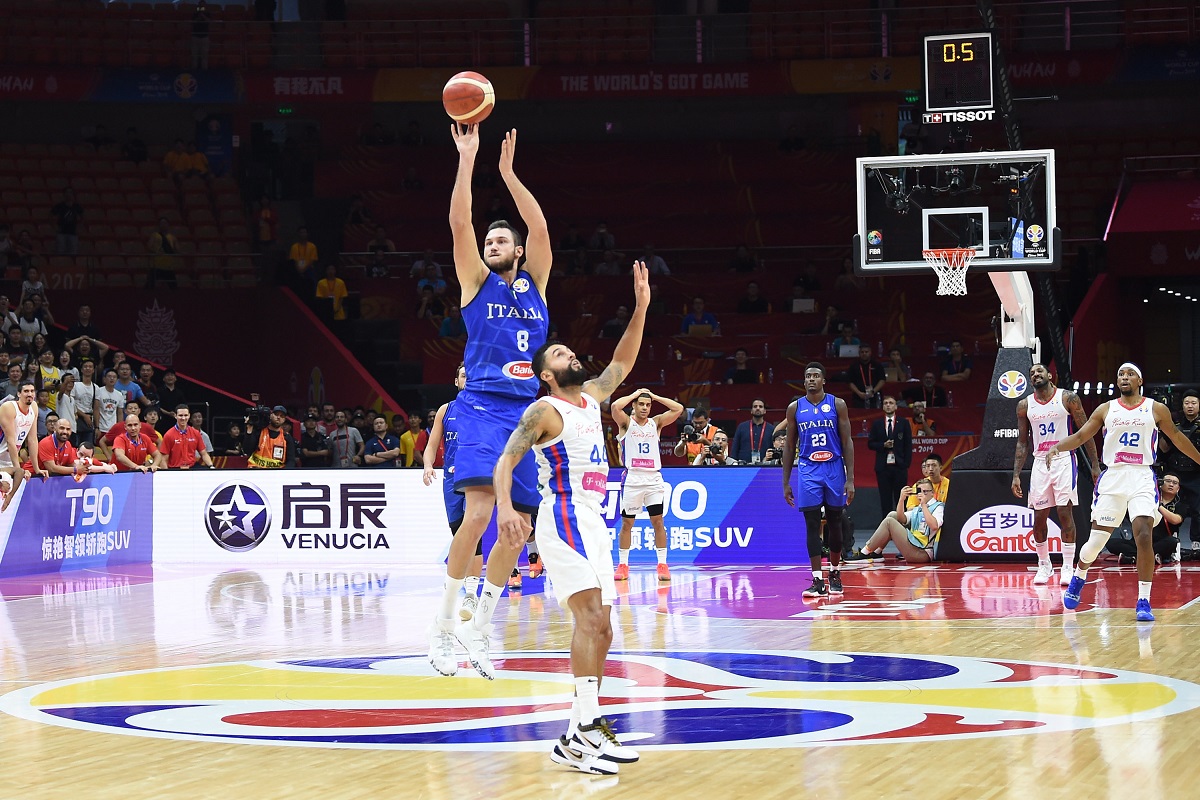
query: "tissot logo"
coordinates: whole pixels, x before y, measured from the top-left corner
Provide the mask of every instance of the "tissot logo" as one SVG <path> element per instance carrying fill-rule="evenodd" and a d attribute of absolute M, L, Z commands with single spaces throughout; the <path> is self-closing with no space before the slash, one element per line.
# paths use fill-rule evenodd
<path fill-rule="evenodd" d="M 1185 245 L 1183 249 L 1186 259 L 1190 261 L 1195 261 L 1200 260 L 1200 245 L 1193 249 L 1189 248 Z"/>
<path fill-rule="evenodd" d="M 534 378 L 531 362 L 527 361 L 521 361 L 519 362 L 510 362 L 504 365 L 502 369 L 503 374 L 508 377 L 520 380 L 526 380 Z"/>
<path fill-rule="evenodd" d="M 990 121 L 994 119 L 995 110 L 979 111 L 951 111 L 936 113 L 926 113 L 921 116 L 924 124 L 957 123 L 983 121 Z"/>
<path fill-rule="evenodd" d="M 258 546 L 269 531 L 271 522 L 270 508 L 260 490 L 252 484 L 233 481 L 222 484 L 210 496 L 205 507 L 205 527 L 212 540 L 222 548 L 234 552 L 242 552 L 251 550 Z"/>

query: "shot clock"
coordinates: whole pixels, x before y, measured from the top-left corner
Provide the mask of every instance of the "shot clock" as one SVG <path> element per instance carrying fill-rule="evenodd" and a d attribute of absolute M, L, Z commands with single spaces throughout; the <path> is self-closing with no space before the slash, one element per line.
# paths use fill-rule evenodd
<path fill-rule="evenodd" d="M 924 42 L 925 96 L 927 113 L 992 109 L 994 105 L 992 46 L 992 34 L 987 32 L 957 34 L 942 34 L 926 36 Z"/>

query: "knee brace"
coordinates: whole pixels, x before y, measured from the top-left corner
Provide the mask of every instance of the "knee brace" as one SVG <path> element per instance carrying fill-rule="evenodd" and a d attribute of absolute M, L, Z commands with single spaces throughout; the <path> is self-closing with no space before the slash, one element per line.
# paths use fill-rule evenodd
<path fill-rule="evenodd" d="M 1080 564 L 1084 564 L 1091 565 L 1097 558 L 1111 536 L 1110 532 L 1092 529 L 1088 540 L 1078 551 L 1078 556 Z"/>
<path fill-rule="evenodd" d="M 820 508 L 803 510 L 807 534 L 807 548 L 810 557 L 817 557 L 821 555 L 822 546 L 821 527 L 821 517 Z"/>
<path fill-rule="evenodd" d="M 828 545 L 831 552 L 841 552 L 843 545 L 843 508 L 832 508 L 826 507 L 826 523 L 828 535 Z"/>

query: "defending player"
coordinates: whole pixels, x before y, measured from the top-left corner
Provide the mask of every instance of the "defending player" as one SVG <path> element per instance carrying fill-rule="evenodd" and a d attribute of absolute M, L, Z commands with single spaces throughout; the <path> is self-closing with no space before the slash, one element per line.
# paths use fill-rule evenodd
<path fill-rule="evenodd" d="M 25 474 L 19 452 L 31 430 L 35 430 L 38 417 L 38 408 L 35 401 L 36 389 L 33 381 L 22 379 L 18 385 L 15 399 L 5 399 L 0 405 L 0 469 L 12 476 L 11 486 L 5 494 L 0 511 L 6 510 L 19 488 Z"/>
<path fill-rule="evenodd" d="M 666 426 L 676 421 L 685 409 L 681 404 L 671 399 L 661 397 L 646 389 L 640 389 L 613 402 L 610 407 L 611 416 L 618 426 L 618 438 L 621 442 L 622 460 L 625 470 L 622 480 L 621 507 L 622 524 L 619 536 L 619 562 L 615 574 L 615 580 L 627 580 L 629 576 L 628 563 L 633 522 L 644 507 L 648 511 L 654 531 L 658 562 L 657 575 L 660 581 L 671 581 L 667 562 L 668 544 L 663 518 L 665 488 L 661 473 L 660 432 Z M 650 418 L 650 410 L 656 401 L 667 407 L 667 411 Z M 625 411 L 630 402 L 635 403 L 632 418 Z"/>
<path fill-rule="evenodd" d="M 787 435 L 782 466 L 784 496 L 789 505 L 797 506 L 804 515 L 813 579 L 812 585 L 802 593 L 806 597 L 822 597 L 843 592 L 840 573 L 842 517 L 844 508 L 854 499 L 854 456 L 847 407 L 844 401 L 825 393 L 825 369 L 819 362 L 809 362 L 805 371 L 806 394 L 789 405 L 786 416 Z M 824 504 L 829 540 L 830 570 L 828 584 L 823 578 L 822 560 L 821 508 Z M 799 462 L 798 492 L 794 498 L 790 478 L 799 440 Z"/>
<path fill-rule="evenodd" d="M 606 496 L 608 465 L 599 402 L 610 395 L 632 368 L 640 347 L 650 293 L 646 265 L 637 261 L 633 268 L 636 307 L 607 367 L 597 379 L 587 380 L 587 372 L 571 350 L 561 343 L 546 344 L 535 353 L 532 368 L 551 394 L 528 406 L 496 465 L 494 478 L 499 536 L 511 549 L 522 545 L 530 528 L 527 517 L 513 503 L 514 469 L 535 449 L 543 500 L 538 515 L 539 539 L 549 578 L 560 603 L 569 608 L 575 621 L 570 656 L 576 691 L 567 734 L 554 746 L 551 757 L 555 762 L 594 774 L 617 774 L 620 764 L 638 760 L 638 753 L 620 744 L 601 713 L 597 695 L 612 637 L 611 612 L 616 593 L 609 535 L 601 509 Z"/>
<path fill-rule="evenodd" d="M 450 400 L 437 410 L 423 454 L 423 482 L 428 487 L 434 480 L 434 465 L 439 446 L 443 446 L 443 496 L 449 527 L 453 536 L 457 534 L 465 513 L 465 500 L 463 495 L 454 491 L 455 460 L 458 442 L 457 417 L 455 406 L 456 400 Z M 482 569 L 482 539 L 479 539 L 464 584 L 465 598 L 459 612 L 461 620 L 470 620 L 478 605 L 478 586 Z M 466 382 L 465 366 L 461 364 L 457 368 L 454 383 L 455 389 L 461 392 Z"/>
<path fill-rule="evenodd" d="M 1017 498 L 1023 498 L 1020 475 L 1028 455 L 1031 436 L 1035 455 L 1031 475 L 1028 505 L 1035 511 L 1033 530 L 1039 566 L 1032 584 L 1045 585 L 1054 577 L 1048 549 L 1048 519 L 1051 509 L 1056 507 L 1061 530 L 1063 564 L 1059 584 L 1068 585 L 1072 574 L 1076 547 L 1076 533 L 1072 508 L 1078 504 L 1078 466 L 1076 454 L 1072 452 L 1049 467 L 1040 457 L 1065 436 L 1082 427 L 1087 419 L 1078 396 L 1072 391 L 1056 387 L 1045 365 L 1033 364 L 1029 374 L 1034 393 L 1018 401 L 1017 413 L 1019 435 L 1014 460 L 1012 491 Z M 1084 444 L 1093 485 L 1100 475 L 1095 442 L 1089 439 Z"/>
<path fill-rule="evenodd" d="M 1080 430 L 1050 448 L 1044 459 L 1049 468 L 1059 453 L 1075 449 L 1099 432 L 1104 430 L 1102 461 L 1106 467 L 1096 484 L 1092 509 L 1092 528 L 1088 541 L 1079 549 L 1079 562 L 1063 598 L 1064 607 L 1074 610 L 1079 604 L 1088 569 L 1101 552 L 1114 529 L 1120 524 L 1127 513 L 1131 519 L 1137 552 L 1138 590 L 1136 617 L 1138 621 L 1154 621 L 1149 601 L 1155 565 L 1152 543 L 1152 529 L 1159 519 L 1157 483 L 1153 468 L 1157 435 L 1160 430 L 1188 457 L 1200 465 L 1200 452 L 1175 425 L 1166 406 L 1142 395 L 1142 370 L 1127 361 L 1118 368 L 1117 385 L 1121 396 L 1098 406 Z"/>
<path fill-rule="evenodd" d="M 490 624 L 497 603 L 520 552 L 520 545 L 494 547 L 489 556 L 487 573 L 474 617 L 453 627 L 460 591 L 479 541 L 496 505 L 491 472 L 519 418 L 539 389 L 529 359 L 547 339 L 548 317 L 545 293 L 553 256 L 546 221 L 539 204 L 512 171 L 517 131 L 506 132 L 501 151 L 499 171 L 529 232 L 525 247 L 519 233 L 506 221 L 492 221 L 484 238 L 481 256 L 471 218 L 471 180 L 479 142 L 479 126 L 450 126 L 460 158 L 449 211 L 454 244 L 455 271 L 462 291 L 461 308 L 468 335 L 464 361 L 471 381 L 455 401 L 459 438 L 455 461 L 455 490 L 466 495 L 463 521 L 451 544 L 442 601 L 430 633 L 429 659 L 435 670 L 444 675 L 456 675 L 455 639 L 466 649 L 470 662 L 484 678 L 495 677 L 489 653 Z M 515 468 L 512 497 L 515 508 L 526 516 L 536 511 L 540 500 L 532 455 Z"/>

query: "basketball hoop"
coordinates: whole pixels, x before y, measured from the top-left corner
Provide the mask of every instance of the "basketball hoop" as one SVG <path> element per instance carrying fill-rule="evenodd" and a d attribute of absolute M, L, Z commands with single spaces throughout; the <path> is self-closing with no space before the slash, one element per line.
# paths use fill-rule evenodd
<path fill-rule="evenodd" d="M 939 283 L 936 295 L 967 295 L 966 274 L 977 252 L 971 248 L 950 248 L 922 250 L 925 260 L 939 277 Z"/>

